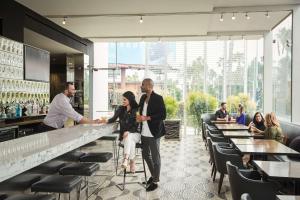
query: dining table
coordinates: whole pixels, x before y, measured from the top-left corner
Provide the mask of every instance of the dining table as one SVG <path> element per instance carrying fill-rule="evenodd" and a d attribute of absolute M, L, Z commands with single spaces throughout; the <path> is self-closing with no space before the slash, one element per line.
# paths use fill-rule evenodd
<path fill-rule="evenodd" d="M 241 139 L 235 140 L 237 139 L 231 139 L 231 140 L 238 150 L 243 154 L 264 155 L 300 155 L 299 152 L 296 151 L 286 146 L 275 140 L 261 139 Z"/>
<path fill-rule="evenodd" d="M 248 130 L 248 126 L 241 124 L 233 123 L 235 124 L 215 124 L 215 125 L 217 128 L 218 129 L 222 131 L 233 131 L 244 130 Z"/>
<path fill-rule="evenodd" d="M 256 135 L 252 133 L 247 131 L 248 130 L 240 130 L 236 131 L 222 131 L 223 134 L 225 138 L 244 138 L 255 137 Z"/>

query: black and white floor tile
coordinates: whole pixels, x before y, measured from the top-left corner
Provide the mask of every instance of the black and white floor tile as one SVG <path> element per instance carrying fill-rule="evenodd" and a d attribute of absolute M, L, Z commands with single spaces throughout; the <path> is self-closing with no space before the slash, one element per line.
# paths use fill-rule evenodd
<path fill-rule="evenodd" d="M 228 177 L 225 177 L 220 195 L 217 194 L 217 189 L 219 178 L 219 173 L 214 183 L 210 176 L 211 170 L 211 166 L 208 162 L 209 159 L 207 151 L 202 140 L 201 135 L 195 135 L 193 131 L 189 130 L 188 134 L 183 134 L 179 140 L 173 140 L 161 139 L 161 144 L 160 148 L 162 165 L 161 172 L 161 179 L 157 190 L 150 192 L 146 192 L 144 187 L 139 184 L 126 184 L 124 192 L 117 188 L 115 184 L 122 183 L 123 177 L 123 173 L 120 169 L 117 176 L 116 176 L 113 170 L 114 162 L 109 162 L 101 166 L 102 169 L 111 170 L 110 172 L 106 171 L 107 176 L 93 177 L 94 181 L 100 183 L 100 187 L 96 188 L 91 188 L 93 192 L 89 199 L 92 200 L 145 200 L 172 200 L 176 199 L 199 200 L 203 199 L 204 200 L 210 199 L 214 200 L 223 199 L 231 199 L 230 187 L 229 186 Z M 110 141 L 99 141 L 97 147 L 90 147 L 86 150 L 97 151 L 105 151 L 112 150 L 112 145 Z M 126 177 L 126 182 L 140 182 L 144 181 L 144 174 L 131 174 Z M 141 162 L 140 157 L 137 155 L 137 162 Z M 138 167 L 142 169 L 142 165 L 140 163 Z M 149 177 L 149 172 L 146 173 Z"/>

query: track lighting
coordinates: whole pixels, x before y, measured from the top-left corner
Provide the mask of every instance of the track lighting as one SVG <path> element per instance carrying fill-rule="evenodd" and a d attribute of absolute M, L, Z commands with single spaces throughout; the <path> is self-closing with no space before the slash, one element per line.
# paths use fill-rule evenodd
<path fill-rule="evenodd" d="M 62 23 L 64 26 L 66 23 L 66 17 L 64 17 Z"/>
<path fill-rule="evenodd" d="M 219 21 L 222 22 L 224 21 L 223 16 L 223 12 L 220 17 Z"/>
<path fill-rule="evenodd" d="M 269 18 L 270 18 L 270 16 L 268 10 L 265 14 L 266 17 Z"/>
<path fill-rule="evenodd" d="M 142 24 L 143 23 L 143 19 L 141 15 L 140 18 L 139 23 Z"/>
<path fill-rule="evenodd" d="M 248 13 L 246 13 L 245 16 L 247 20 L 250 20 L 250 15 L 249 17 Z"/>
<path fill-rule="evenodd" d="M 233 12 L 232 19 L 233 20 L 237 19 L 236 18 L 234 13 Z"/>

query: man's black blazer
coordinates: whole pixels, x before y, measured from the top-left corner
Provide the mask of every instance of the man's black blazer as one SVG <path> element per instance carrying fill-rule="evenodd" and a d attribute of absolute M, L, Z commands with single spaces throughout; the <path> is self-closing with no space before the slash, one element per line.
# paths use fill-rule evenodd
<path fill-rule="evenodd" d="M 152 92 L 148 103 L 147 112 L 147 116 L 148 116 L 152 117 L 150 118 L 152 119 L 147 121 L 149 128 L 152 134 L 155 138 L 159 138 L 165 135 L 165 128 L 163 120 L 165 120 L 166 116 L 166 110 L 164 102 L 162 96 L 159 95 L 153 92 Z M 146 100 L 147 96 L 145 93 L 140 99 L 139 108 L 141 114 L 143 113 L 143 109 L 145 100 Z"/>

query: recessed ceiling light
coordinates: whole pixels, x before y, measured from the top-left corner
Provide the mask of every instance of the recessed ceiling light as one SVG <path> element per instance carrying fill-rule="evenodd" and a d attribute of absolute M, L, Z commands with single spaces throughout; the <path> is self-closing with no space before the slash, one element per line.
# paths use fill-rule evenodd
<path fill-rule="evenodd" d="M 62 23 L 64 26 L 66 23 L 66 17 L 64 17 Z"/>

